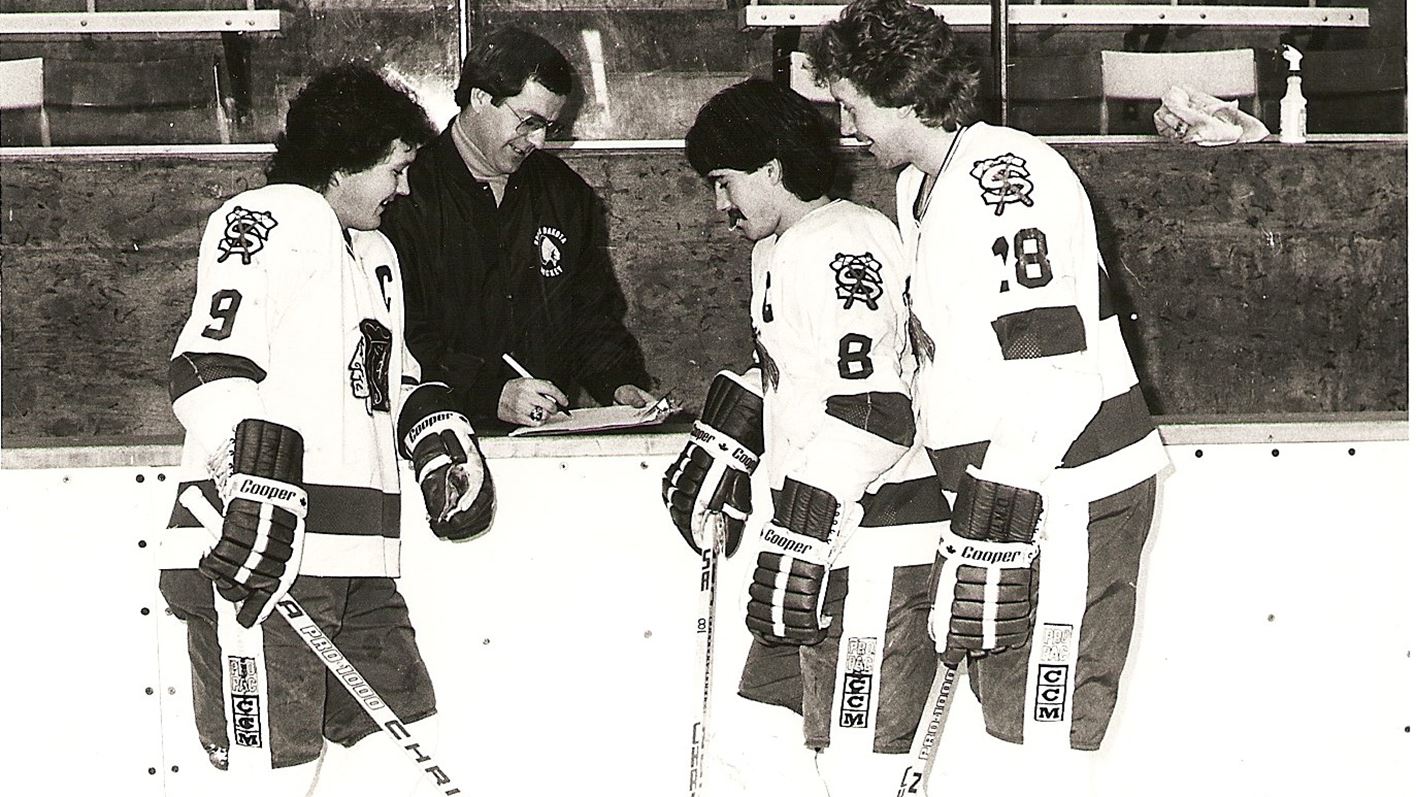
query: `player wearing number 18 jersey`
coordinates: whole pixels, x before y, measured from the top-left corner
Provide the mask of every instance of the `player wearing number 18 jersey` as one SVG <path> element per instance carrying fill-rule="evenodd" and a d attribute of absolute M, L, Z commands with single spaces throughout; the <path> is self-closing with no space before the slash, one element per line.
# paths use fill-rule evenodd
<path fill-rule="evenodd" d="M 1133 624 L 1136 576 L 1153 511 L 1156 475 L 1167 463 L 1120 332 L 1088 197 L 1069 163 L 1044 142 L 1022 131 L 971 121 L 977 80 L 944 21 L 926 7 L 899 0 L 857 0 L 823 30 L 811 53 L 818 76 L 842 104 L 847 124 L 884 168 L 904 167 L 897 181 L 897 218 L 910 260 L 918 374 L 914 396 L 920 433 L 953 509 L 949 532 L 940 539 L 931 633 L 947 665 L 965 660 L 990 734 L 1014 742 L 1093 751 L 1100 745 L 1114 706 Z"/>

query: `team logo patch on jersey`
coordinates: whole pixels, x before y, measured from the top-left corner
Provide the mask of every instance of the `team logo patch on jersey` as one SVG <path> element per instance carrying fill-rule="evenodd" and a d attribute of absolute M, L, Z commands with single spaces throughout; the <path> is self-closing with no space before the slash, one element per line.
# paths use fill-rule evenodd
<path fill-rule="evenodd" d="M 871 310 L 877 310 L 879 300 L 884 294 L 883 281 L 880 263 L 870 252 L 857 255 L 838 253 L 829 265 L 836 274 L 836 294 L 838 299 L 843 300 L 845 309 L 849 310 L 857 301 L 861 302 Z"/>
<path fill-rule="evenodd" d="M 762 387 L 764 392 L 777 389 L 780 381 L 780 372 L 779 368 L 758 335 L 754 335 L 754 353 L 761 372 Z"/>
<path fill-rule="evenodd" d="M 1043 624 L 1038 631 L 1034 644 L 1038 647 L 1038 666 L 1034 706 L 1034 720 L 1038 722 L 1060 722 L 1064 720 L 1070 677 L 1070 666 L 1075 635 L 1075 627 L 1069 624 Z"/>
<path fill-rule="evenodd" d="M 979 183 L 983 201 L 993 207 L 996 216 L 1001 216 L 1009 203 L 1020 203 L 1029 207 L 1033 205 L 1031 195 L 1034 185 L 1024 159 L 1009 153 L 997 157 L 975 162 L 970 173 Z"/>
<path fill-rule="evenodd" d="M 542 226 L 537 230 L 533 239 L 533 245 L 539 259 L 541 276 L 548 278 L 558 276 L 563 272 L 562 260 L 563 256 L 562 248 L 566 245 L 567 239 L 563 232 L 554 227 Z"/>
<path fill-rule="evenodd" d="M 357 399 L 364 399 L 367 412 L 372 416 L 376 411 L 390 412 L 390 405 L 388 375 L 392 346 L 392 335 L 390 330 L 377 320 L 365 319 L 359 323 L 360 338 L 349 364 L 352 394 Z"/>
<path fill-rule="evenodd" d="M 841 691 L 839 725 L 843 728 L 868 728 L 870 713 L 876 669 L 875 663 L 878 640 L 873 637 L 849 637 L 844 648 L 845 663 Z"/>
<path fill-rule="evenodd" d="M 229 673 L 232 726 L 234 730 L 232 744 L 243 747 L 263 747 L 260 701 L 260 676 L 254 657 L 227 656 L 227 664 Z"/>
<path fill-rule="evenodd" d="M 220 252 L 217 262 L 223 262 L 233 254 L 240 256 L 242 265 L 250 265 L 253 256 L 263 248 L 271 232 L 278 224 L 273 215 L 264 211 L 250 210 L 236 206 L 228 213 L 222 239 L 216 244 Z"/>

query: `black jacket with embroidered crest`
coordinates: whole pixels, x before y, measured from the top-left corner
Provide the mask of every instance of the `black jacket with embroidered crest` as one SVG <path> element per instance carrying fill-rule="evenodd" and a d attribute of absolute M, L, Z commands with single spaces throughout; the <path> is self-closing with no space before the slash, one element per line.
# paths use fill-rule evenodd
<path fill-rule="evenodd" d="M 616 386 L 631 384 L 651 387 L 638 344 L 623 325 L 624 301 L 611 269 L 593 190 L 559 157 L 534 150 L 509 179 L 501 205 L 497 206 L 490 187 L 472 176 L 459 155 L 449 130 L 421 150 L 409 171 L 410 195 L 396 200 L 385 212 L 380 229 L 394 244 L 402 264 L 407 305 L 407 343 L 425 370 L 425 378 L 447 382 L 454 390 L 461 409 L 480 426 L 493 426 L 502 385 L 517 375 L 500 357 L 508 352 L 537 377 L 552 381 L 573 398 L 581 386 L 598 402 L 609 404 Z"/>

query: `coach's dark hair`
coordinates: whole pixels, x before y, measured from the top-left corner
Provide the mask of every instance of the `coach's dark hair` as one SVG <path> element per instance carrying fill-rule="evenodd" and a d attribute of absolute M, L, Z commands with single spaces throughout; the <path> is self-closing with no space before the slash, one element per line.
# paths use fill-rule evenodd
<path fill-rule="evenodd" d="M 438 132 L 410 90 L 386 80 L 368 64 L 352 63 L 331 68 L 314 76 L 290 103 L 283 130 L 276 138 L 276 151 L 266 171 L 268 183 L 297 183 L 318 191 L 324 191 L 336 171 L 355 173 L 367 170 L 388 156 L 396 140 L 417 148 L 433 139 Z"/>
<path fill-rule="evenodd" d="M 685 141 L 686 157 L 701 177 L 716 169 L 730 169 L 751 173 L 776 158 L 782 164 L 783 185 L 799 198 L 809 201 L 825 195 L 831 187 L 837 168 L 837 157 L 833 149 L 836 135 L 823 115 L 804 96 L 762 78 L 751 78 L 719 91 L 699 111 Z"/>
<path fill-rule="evenodd" d="M 482 89 L 496 102 L 520 94 L 527 79 L 531 78 L 558 96 L 569 96 L 574 85 L 574 73 L 564 54 L 541 36 L 514 26 L 490 27 L 476 38 L 464 60 L 454 98 L 459 108 L 468 106 L 472 89 Z"/>
<path fill-rule="evenodd" d="M 844 10 L 840 18 L 825 25 L 809 49 L 815 77 L 824 83 L 845 78 L 880 107 L 913 107 L 917 115 L 927 123 L 950 131 L 973 120 L 979 79 L 948 24 L 930 9 L 902 0 L 854 0 Z"/>

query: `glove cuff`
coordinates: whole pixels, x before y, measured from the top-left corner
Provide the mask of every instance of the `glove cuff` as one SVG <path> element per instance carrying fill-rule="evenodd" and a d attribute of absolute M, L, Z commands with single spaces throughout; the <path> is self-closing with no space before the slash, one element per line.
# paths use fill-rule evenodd
<path fill-rule="evenodd" d="M 937 553 L 951 565 L 968 565 L 983 568 L 1008 568 L 1029 566 L 1038 553 L 1038 546 L 1031 542 L 996 542 L 959 536 L 946 529 L 941 535 Z"/>
<path fill-rule="evenodd" d="M 774 522 L 767 522 L 762 529 L 762 540 L 767 547 L 774 551 L 793 558 L 825 566 L 834 559 L 832 540 L 823 540 L 807 535 L 797 533 Z"/>
<path fill-rule="evenodd" d="M 1044 503 L 1040 491 L 981 478 L 979 470 L 970 465 L 961 477 L 950 527 L 952 534 L 968 540 L 1016 543 L 1033 543 L 1040 527 Z"/>
<path fill-rule="evenodd" d="M 734 438 L 701 421 L 695 421 L 690 433 L 690 440 L 706 451 L 715 459 L 734 469 L 750 474 L 754 472 L 759 462 L 759 455 Z"/>
<path fill-rule="evenodd" d="M 300 486 L 286 482 L 243 473 L 235 473 L 228 482 L 228 493 L 223 497 L 224 503 L 228 505 L 235 499 L 243 499 L 272 505 L 281 508 L 302 519 L 307 516 L 308 500 L 306 491 Z"/>
<path fill-rule="evenodd" d="M 469 452 L 473 450 L 475 433 L 467 418 L 459 412 L 446 410 L 432 413 L 412 426 L 402 441 L 404 446 L 411 454 L 417 480 L 421 482 L 427 474 L 444 465 L 468 462 Z"/>
<path fill-rule="evenodd" d="M 718 373 L 709 387 L 701 417 L 703 423 L 721 432 L 758 457 L 764 452 L 763 424 L 763 401 L 760 388 L 737 374 L 725 370 Z"/>

